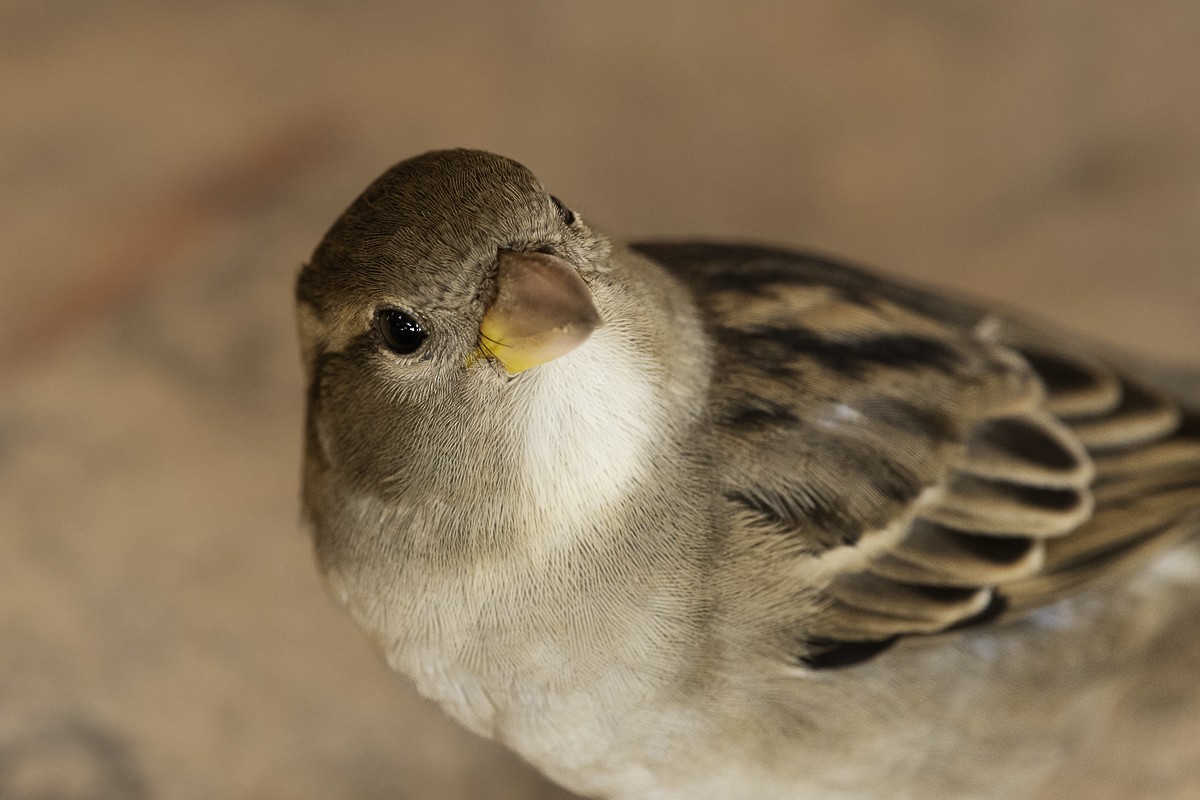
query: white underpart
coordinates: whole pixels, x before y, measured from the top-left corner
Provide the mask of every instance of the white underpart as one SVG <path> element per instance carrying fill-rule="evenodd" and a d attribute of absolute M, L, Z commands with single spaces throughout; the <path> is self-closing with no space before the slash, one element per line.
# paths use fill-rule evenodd
<path fill-rule="evenodd" d="M 659 399 L 631 349 L 612 328 L 602 327 L 576 350 L 539 367 L 522 389 L 526 394 L 523 465 L 524 485 L 522 494 L 542 530 L 578 530 L 581 522 L 602 519 L 643 476 L 654 439 Z M 562 541 L 542 544 L 567 545 Z"/>

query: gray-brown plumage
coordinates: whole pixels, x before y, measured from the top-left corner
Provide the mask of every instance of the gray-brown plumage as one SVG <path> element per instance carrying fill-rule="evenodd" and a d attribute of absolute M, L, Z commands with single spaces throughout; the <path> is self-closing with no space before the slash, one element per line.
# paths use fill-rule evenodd
<path fill-rule="evenodd" d="M 367 189 L 327 234 L 298 281 L 299 321 L 309 388 L 304 496 L 319 562 L 337 596 L 374 637 L 390 663 L 470 729 L 501 740 L 565 786 L 604 799 L 1020 797 L 1035 788 L 1135 675 L 1147 676 L 1158 638 L 1194 634 L 1170 628 L 1175 617 L 1200 605 L 1200 560 L 1187 540 L 1200 529 L 1200 416 L 1146 378 L 1060 334 L 827 261 L 780 250 L 708 243 L 616 245 L 552 197 L 524 167 L 492 154 L 456 149 L 401 162 Z"/>

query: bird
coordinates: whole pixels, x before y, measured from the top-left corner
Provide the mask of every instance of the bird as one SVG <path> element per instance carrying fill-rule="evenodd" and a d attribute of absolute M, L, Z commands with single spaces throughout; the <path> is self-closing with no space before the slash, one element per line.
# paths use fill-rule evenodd
<path fill-rule="evenodd" d="M 393 668 L 468 730 L 499 741 L 573 793 L 612 800 L 723 800 L 1028 797 L 1071 757 L 1129 684 L 1147 680 L 1157 642 L 1196 635 L 1181 622 L 1200 607 L 1200 414 L 1156 366 L 1060 329 L 834 260 L 776 247 L 709 241 L 623 242 L 594 227 L 516 161 L 480 150 L 450 149 L 419 154 L 392 167 L 365 190 L 330 228 L 296 278 L 297 323 L 307 386 L 302 506 L 325 583 Z"/>

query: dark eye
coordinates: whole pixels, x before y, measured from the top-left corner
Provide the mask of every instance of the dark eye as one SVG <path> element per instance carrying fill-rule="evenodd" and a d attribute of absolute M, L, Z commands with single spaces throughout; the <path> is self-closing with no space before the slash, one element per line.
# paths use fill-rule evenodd
<path fill-rule="evenodd" d="M 575 213 L 563 204 L 557 197 L 551 196 L 550 198 L 555 207 L 557 212 L 563 223 L 569 226 L 574 224 L 576 217 Z"/>
<path fill-rule="evenodd" d="M 406 355 L 415 352 L 421 345 L 427 337 L 427 333 L 413 317 L 402 311 L 395 309 L 382 309 L 377 312 L 376 325 L 383 340 L 388 347 L 396 353 Z"/>

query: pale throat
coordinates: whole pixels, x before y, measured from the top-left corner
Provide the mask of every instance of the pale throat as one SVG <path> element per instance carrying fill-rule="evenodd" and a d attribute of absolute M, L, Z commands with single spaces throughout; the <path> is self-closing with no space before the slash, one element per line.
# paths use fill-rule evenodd
<path fill-rule="evenodd" d="M 619 505 L 648 473 L 648 465 L 658 438 L 662 401 L 645 371 L 616 331 L 602 327 L 576 350 L 537 368 L 541 372 L 515 388 L 521 393 L 524 412 L 520 462 L 522 493 L 530 511 L 555 528 L 575 527 L 582 521 L 602 519 Z"/>

